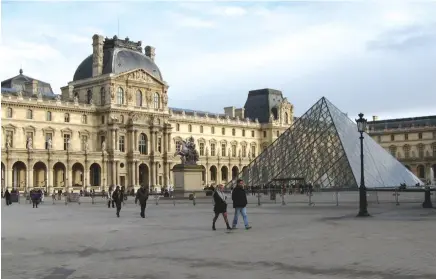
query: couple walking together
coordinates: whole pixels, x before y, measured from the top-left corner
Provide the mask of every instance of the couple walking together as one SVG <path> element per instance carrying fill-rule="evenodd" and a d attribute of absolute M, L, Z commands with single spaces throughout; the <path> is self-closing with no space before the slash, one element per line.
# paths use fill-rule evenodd
<path fill-rule="evenodd" d="M 245 228 L 248 229 L 252 229 L 249 225 L 246 211 L 247 199 L 245 191 L 243 188 L 243 184 L 244 184 L 242 179 L 238 179 L 236 187 L 233 189 L 232 193 L 233 207 L 235 211 L 232 227 L 231 228 L 228 221 L 227 212 L 227 206 L 226 197 L 223 191 L 224 187 L 223 185 L 219 185 L 215 191 L 213 195 L 214 203 L 214 209 L 215 215 L 213 219 L 213 224 L 212 229 L 216 231 L 215 224 L 220 214 L 224 215 L 223 216 L 228 230 L 235 229 L 238 223 L 238 217 L 240 213 L 243 217 Z"/>

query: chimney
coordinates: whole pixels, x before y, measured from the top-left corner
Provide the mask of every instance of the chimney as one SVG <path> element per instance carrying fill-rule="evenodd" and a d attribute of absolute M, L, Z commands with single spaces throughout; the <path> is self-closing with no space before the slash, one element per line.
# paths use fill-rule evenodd
<path fill-rule="evenodd" d="M 245 119 L 245 108 L 239 108 L 235 110 L 235 112 L 236 116 L 240 118 L 241 119 Z"/>
<path fill-rule="evenodd" d="M 153 62 L 155 58 L 155 48 L 151 46 L 146 46 L 145 49 L 145 55 L 151 59 Z"/>
<path fill-rule="evenodd" d="M 235 117 L 235 107 L 231 106 L 232 107 L 225 107 L 224 109 L 225 115 L 233 118 Z"/>
<path fill-rule="evenodd" d="M 377 121 L 378 120 L 378 116 L 372 116 L 373 121 Z"/>
<path fill-rule="evenodd" d="M 93 37 L 93 59 L 92 76 L 95 77 L 101 75 L 103 70 L 103 48 L 104 40 L 103 36 L 95 34 Z"/>

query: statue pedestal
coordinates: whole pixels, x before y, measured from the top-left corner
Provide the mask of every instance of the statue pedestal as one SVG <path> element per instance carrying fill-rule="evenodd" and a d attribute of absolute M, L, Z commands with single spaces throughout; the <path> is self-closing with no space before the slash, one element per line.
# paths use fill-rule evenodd
<path fill-rule="evenodd" d="M 203 167 L 200 165 L 189 165 L 179 164 L 174 166 L 172 170 L 174 177 L 174 197 L 189 197 L 189 195 L 195 192 L 197 197 L 204 194 L 202 183 L 202 177 Z"/>

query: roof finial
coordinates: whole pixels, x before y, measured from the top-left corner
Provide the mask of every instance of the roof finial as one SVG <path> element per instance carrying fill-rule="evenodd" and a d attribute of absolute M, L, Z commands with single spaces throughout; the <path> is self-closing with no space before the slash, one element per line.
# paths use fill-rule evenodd
<path fill-rule="evenodd" d="M 21 65 L 19 72 L 20 75 L 24 74 L 23 73 L 22 67 Z"/>

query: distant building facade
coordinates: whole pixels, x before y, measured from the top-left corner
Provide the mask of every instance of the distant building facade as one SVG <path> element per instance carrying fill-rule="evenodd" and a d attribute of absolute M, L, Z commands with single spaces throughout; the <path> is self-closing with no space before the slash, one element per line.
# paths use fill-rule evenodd
<path fill-rule="evenodd" d="M 401 162 L 419 178 L 426 183 L 436 179 L 436 115 L 420 117 L 378 120 L 376 116 L 373 117 L 373 121 L 368 121 L 368 132 L 371 137 Z"/>
<path fill-rule="evenodd" d="M 143 50 L 140 42 L 133 42 L 128 39 L 104 38 L 99 35 L 93 35 L 93 52 L 78 67 L 71 82 L 61 89 L 61 95 L 55 95 L 49 83 L 31 78 L 20 71 L 18 76 L 3 81 L 1 86 L 2 132 L 1 176 L 3 188 L 15 188 L 21 191 L 37 188 L 67 191 L 92 188 L 102 190 L 114 185 L 121 185 L 127 188 L 137 188 L 142 184 L 154 190 L 171 185 L 173 181 L 171 168 L 180 162 L 174 155 L 183 140 L 190 136 L 194 137 L 200 157 L 199 164 L 203 166 L 203 184 L 207 185 L 228 182 L 293 123 L 293 106 L 278 90 L 266 89 L 250 91 L 244 108 L 226 107 L 224 114 L 219 114 L 172 108 L 168 106 L 168 84 L 164 81 L 160 70 L 154 62 L 155 49 L 149 45 Z"/>

